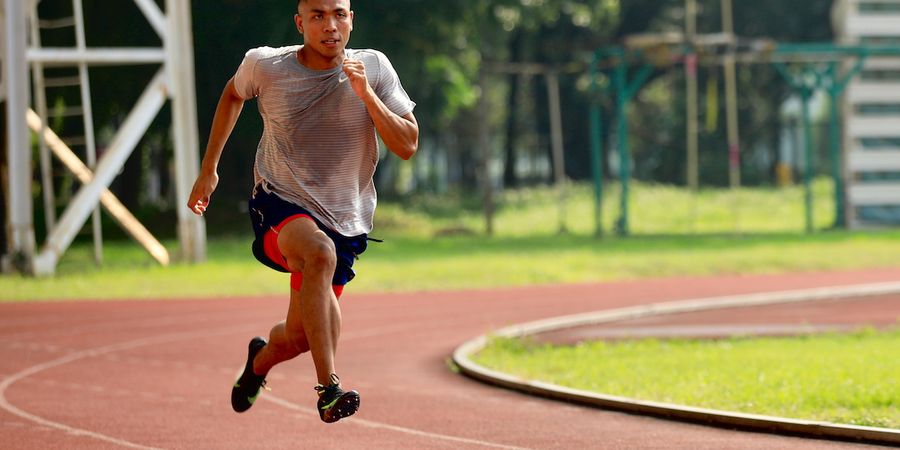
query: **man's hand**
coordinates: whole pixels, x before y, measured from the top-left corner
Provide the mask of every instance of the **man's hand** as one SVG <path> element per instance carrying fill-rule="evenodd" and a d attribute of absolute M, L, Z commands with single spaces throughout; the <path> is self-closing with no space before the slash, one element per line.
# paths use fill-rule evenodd
<path fill-rule="evenodd" d="M 389 110 L 368 83 L 365 66 L 362 61 L 344 58 L 342 70 L 347 79 L 340 79 L 341 82 L 349 81 L 354 92 L 364 103 L 379 135 L 389 149 L 403 159 L 407 161 L 418 149 L 418 125 L 415 118 L 411 112 L 401 117 Z"/>
<path fill-rule="evenodd" d="M 193 188 L 188 201 L 187 205 L 191 211 L 198 215 L 202 216 L 208 207 L 210 202 L 210 198 L 217 186 L 219 179 L 216 171 L 203 171 L 198 177 L 194 184 Z"/>
<path fill-rule="evenodd" d="M 348 58 L 345 58 L 343 62 L 343 71 L 350 83 L 352 88 L 357 96 L 361 99 L 365 100 L 367 95 L 370 95 L 369 92 L 370 87 L 367 80 L 366 72 L 364 63 L 361 61 Z"/>

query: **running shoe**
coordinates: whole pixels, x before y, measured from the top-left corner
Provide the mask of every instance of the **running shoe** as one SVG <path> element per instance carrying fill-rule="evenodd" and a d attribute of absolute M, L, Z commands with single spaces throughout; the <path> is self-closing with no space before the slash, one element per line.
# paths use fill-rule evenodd
<path fill-rule="evenodd" d="M 331 382 L 328 386 L 318 385 L 314 388 L 318 393 L 319 397 L 317 405 L 321 420 L 327 423 L 333 423 L 343 418 L 351 416 L 358 410 L 360 402 L 360 397 L 358 392 L 354 390 L 344 392 L 340 386 L 340 380 L 336 374 L 331 374 Z"/>
<path fill-rule="evenodd" d="M 231 401 L 234 411 L 239 412 L 243 412 L 249 409 L 258 397 L 261 388 L 266 388 L 265 376 L 256 375 L 253 370 L 253 362 L 255 357 L 258 353 L 268 342 L 262 337 L 254 337 L 250 342 L 248 348 L 248 358 L 243 372 L 233 386 L 231 397 Z"/>

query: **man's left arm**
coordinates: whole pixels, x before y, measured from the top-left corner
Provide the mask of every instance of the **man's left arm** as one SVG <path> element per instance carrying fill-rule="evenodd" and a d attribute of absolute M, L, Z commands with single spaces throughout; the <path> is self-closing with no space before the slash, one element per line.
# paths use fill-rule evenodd
<path fill-rule="evenodd" d="M 346 59 L 343 68 L 355 93 L 364 103 L 377 131 L 385 145 L 395 154 L 406 161 L 417 152 L 419 129 L 416 119 L 412 112 L 402 116 L 398 115 L 391 111 L 377 95 L 367 80 L 365 67 L 362 61 Z"/>

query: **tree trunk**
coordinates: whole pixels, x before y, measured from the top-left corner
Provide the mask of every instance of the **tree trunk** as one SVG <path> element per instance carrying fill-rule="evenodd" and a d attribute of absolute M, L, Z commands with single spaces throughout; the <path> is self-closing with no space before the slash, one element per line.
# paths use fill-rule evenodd
<path fill-rule="evenodd" d="M 517 154 L 516 147 L 518 142 L 517 137 L 519 133 L 519 114 L 518 101 L 520 86 L 520 75 L 513 73 L 508 76 L 509 89 L 507 100 L 506 134 L 505 145 L 505 154 L 504 173 L 503 177 L 504 187 L 513 188 L 518 185 L 518 180 L 515 168 L 516 166 Z M 523 34 L 519 29 L 515 34 L 511 42 L 511 54 L 510 58 L 512 62 L 519 62 L 521 55 L 521 50 L 523 38 Z"/>

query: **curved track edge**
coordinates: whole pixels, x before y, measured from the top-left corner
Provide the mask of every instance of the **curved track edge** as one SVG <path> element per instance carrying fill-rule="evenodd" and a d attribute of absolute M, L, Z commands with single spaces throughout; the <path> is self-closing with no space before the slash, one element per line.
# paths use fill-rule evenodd
<path fill-rule="evenodd" d="M 743 307 L 798 303 L 893 294 L 900 293 L 900 282 L 884 283 L 810 289 L 696 299 L 652 304 L 553 318 L 506 327 L 489 334 L 479 336 L 460 345 L 451 358 L 462 374 L 479 381 L 529 394 L 588 406 L 717 426 L 821 439 L 900 445 L 900 430 L 839 424 L 835 423 L 749 414 L 640 400 L 569 388 L 549 383 L 521 378 L 489 369 L 474 362 L 470 357 L 485 347 L 491 337 L 522 337 L 565 328 L 606 323 L 615 321 L 660 315 Z"/>

